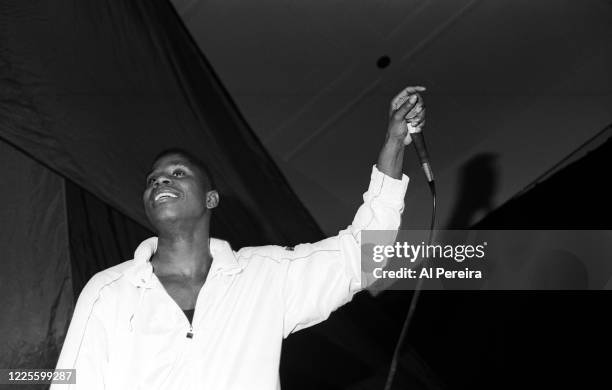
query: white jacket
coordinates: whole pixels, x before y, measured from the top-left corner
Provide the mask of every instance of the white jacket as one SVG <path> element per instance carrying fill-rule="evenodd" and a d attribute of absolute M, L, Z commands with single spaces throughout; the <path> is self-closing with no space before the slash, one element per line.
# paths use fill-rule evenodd
<path fill-rule="evenodd" d="M 336 309 L 347 302 L 361 289 L 360 236 L 362 230 L 395 230 L 399 228 L 408 179 L 404 174 L 401 181 L 386 176 L 373 167 L 370 185 L 351 225 L 336 236 L 314 243 L 288 248 L 276 246 L 248 247 L 234 252 L 226 241 L 211 239 L 212 266 L 197 299 L 192 327 L 181 309 L 167 293 L 153 272 L 149 260 L 157 245 L 157 237 L 149 238 L 139 245 L 133 259 L 97 273 L 85 286 L 78 299 L 57 368 L 76 368 L 76 385 L 52 385 L 51 390 L 68 389 L 148 389 L 267 390 L 280 389 L 278 373 L 282 340 L 291 333 L 323 321 Z"/>

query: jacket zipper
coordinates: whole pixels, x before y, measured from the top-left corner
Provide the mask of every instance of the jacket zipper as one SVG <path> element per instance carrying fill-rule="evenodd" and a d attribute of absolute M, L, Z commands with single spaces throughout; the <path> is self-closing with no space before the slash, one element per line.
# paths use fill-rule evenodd
<path fill-rule="evenodd" d="M 192 324 L 191 325 L 190 323 L 189 330 L 186 335 L 187 338 L 192 339 L 193 337 L 193 328 Z"/>

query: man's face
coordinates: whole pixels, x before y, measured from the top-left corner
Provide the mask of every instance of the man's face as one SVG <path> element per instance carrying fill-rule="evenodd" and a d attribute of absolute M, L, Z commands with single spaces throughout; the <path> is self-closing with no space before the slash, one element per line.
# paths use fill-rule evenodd
<path fill-rule="evenodd" d="M 183 156 L 179 154 L 171 154 L 160 158 L 154 163 L 151 171 L 147 177 L 145 190 L 143 194 L 143 201 L 146 214 L 153 226 L 157 227 L 160 223 L 184 220 L 196 220 L 204 216 L 207 210 L 206 199 L 208 188 L 204 188 L 207 182 L 198 168 L 191 163 Z"/>

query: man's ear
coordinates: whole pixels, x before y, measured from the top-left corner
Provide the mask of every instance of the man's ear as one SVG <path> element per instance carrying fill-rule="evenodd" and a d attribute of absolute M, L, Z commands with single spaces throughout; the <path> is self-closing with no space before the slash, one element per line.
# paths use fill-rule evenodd
<path fill-rule="evenodd" d="M 219 202 L 220 201 L 218 192 L 215 190 L 211 190 L 206 193 L 206 206 L 208 209 L 212 209 L 218 206 Z"/>

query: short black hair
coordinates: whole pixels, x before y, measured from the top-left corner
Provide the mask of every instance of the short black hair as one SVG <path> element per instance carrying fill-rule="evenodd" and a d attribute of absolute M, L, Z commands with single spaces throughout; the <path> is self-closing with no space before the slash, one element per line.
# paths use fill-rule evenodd
<path fill-rule="evenodd" d="M 160 159 L 167 156 L 172 155 L 179 155 L 185 158 L 187 161 L 193 165 L 199 170 L 209 186 L 208 191 L 216 188 L 212 173 L 204 162 L 195 155 L 187 150 L 182 148 L 176 147 L 171 147 L 163 150 L 155 156 L 153 160 L 153 164 Z"/>

